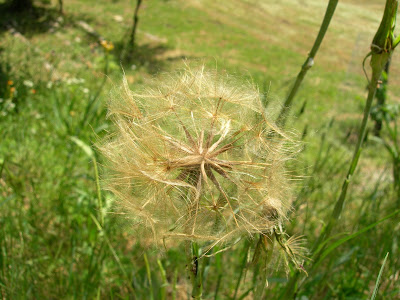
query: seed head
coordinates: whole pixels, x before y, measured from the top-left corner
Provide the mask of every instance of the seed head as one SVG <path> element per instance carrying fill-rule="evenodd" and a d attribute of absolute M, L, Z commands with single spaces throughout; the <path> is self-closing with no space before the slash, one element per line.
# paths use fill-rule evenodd
<path fill-rule="evenodd" d="M 289 191 L 284 163 L 290 158 L 292 141 L 271 123 L 261 103 L 259 92 L 252 84 L 239 82 L 234 78 L 212 71 L 205 71 L 204 67 L 196 69 L 187 68 L 179 73 L 166 75 L 153 84 L 157 88 L 149 88 L 137 93 L 129 90 L 126 79 L 121 87 L 115 91 L 109 105 L 109 114 L 116 126 L 116 131 L 99 147 L 109 163 L 108 189 L 117 196 L 120 209 L 139 224 L 142 229 L 151 233 L 156 241 L 165 238 L 180 238 L 194 240 L 208 240 L 215 244 L 236 239 L 240 236 L 270 232 L 284 219 L 289 206 Z"/>

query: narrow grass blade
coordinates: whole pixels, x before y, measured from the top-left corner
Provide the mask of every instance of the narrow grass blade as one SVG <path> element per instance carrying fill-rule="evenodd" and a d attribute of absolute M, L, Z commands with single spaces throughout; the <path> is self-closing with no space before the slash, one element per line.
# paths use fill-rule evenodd
<path fill-rule="evenodd" d="M 314 269 L 318 267 L 319 265 L 331 252 L 344 243 L 350 240 L 375 227 L 386 220 L 391 218 L 399 213 L 400 213 L 400 210 L 396 210 L 396 211 L 392 213 L 384 218 L 360 230 L 335 242 L 326 249 L 325 250 L 321 255 L 318 261 L 314 266 Z"/>
<path fill-rule="evenodd" d="M 380 279 L 382 275 L 387 259 L 389 254 L 389 252 L 388 252 L 385 257 L 382 265 L 377 278 L 374 289 L 373 293 L 370 299 L 373 300 L 375 299 L 378 291 Z"/>
<path fill-rule="evenodd" d="M 176 291 L 177 283 L 178 273 L 178 269 L 175 269 L 174 272 L 173 280 L 172 293 L 172 300 L 175 300 L 176 298 Z"/>
<path fill-rule="evenodd" d="M 144 257 L 145 265 L 146 269 L 147 277 L 149 284 L 150 299 L 152 300 L 154 299 L 153 290 L 151 275 L 151 270 L 148 259 L 146 253 L 144 253 Z"/>
<path fill-rule="evenodd" d="M 238 277 L 235 289 L 235 291 L 233 299 L 236 299 L 237 297 L 238 292 L 240 284 L 241 283 L 243 274 L 246 267 L 247 263 L 248 252 L 250 247 L 250 244 L 246 239 L 243 251 L 243 256 L 242 261 L 240 266 L 240 270 L 239 277 Z"/>
<path fill-rule="evenodd" d="M 104 226 L 104 214 L 103 209 L 102 196 L 100 184 L 100 179 L 97 164 L 97 160 L 95 155 L 94 152 L 90 146 L 78 138 L 74 136 L 71 136 L 70 139 L 87 154 L 87 156 L 93 159 L 94 171 L 95 175 L 96 187 L 98 205 L 99 217 L 101 226 Z"/>
<path fill-rule="evenodd" d="M 70 140 L 72 141 L 78 146 L 86 153 L 88 157 L 92 158 L 94 157 L 94 153 L 91 147 L 84 142 L 78 138 L 74 136 L 69 136 Z"/>
<path fill-rule="evenodd" d="M 102 227 L 94 215 L 90 213 L 90 216 L 95 224 L 97 228 L 102 234 L 110 250 L 120 269 L 123 274 L 128 282 L 130 282 L 129 277 L 127 273 L 122 264 L 122 263 L 115 250 L 111 243 Z M 131 284 L 128 284 L 128 289 L 133 293 L 131 294 L 135 295 L 133 287 Z"/>
<path fill-rule="evenodd" d="M 164 268 L 161 261 L 158 259 L 157 258 L 158 267 L 159 265 L 160 272 L 162 279 L 163 283 L 160 289 L 160 299 L 165 300 L 167 296 L 167 291 L 166 287 L 169 285 L 168 282 L 165 269 Z"/>

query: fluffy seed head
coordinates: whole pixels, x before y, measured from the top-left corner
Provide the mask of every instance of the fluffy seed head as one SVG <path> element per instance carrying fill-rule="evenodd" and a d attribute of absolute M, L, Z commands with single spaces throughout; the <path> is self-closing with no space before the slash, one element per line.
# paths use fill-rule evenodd
<path fill-rule="evenodd" d="M 167 75 L 152 84 L 157 88 L 150 88 L 137 92 L 130 91 L 125 78 L 122 86 L 115 91 L 109 103 L 109 114 L 116 126 L 116 132 L 110 135 L 100 147 L 109 164 L 108 189 L 117 196 L 120 209 L 139 224 L 141 229 L 152 234 L 156 242 L 164 238 L 180 238 L 194 240 L 207 240 L 216 243 L 235 240 L 239 236 L 270 232 L 284 219 L 289 206 L 289 192 L 284 164 L 292 152 L 290 148 L 291 140 L 271 123 L 262 105 L 259 93 L 252 84 L 239 82 L 234 78 L 212 71 L 205 71 L 203 67 L 196 69 L 187 68 L 179 73 Z"/>

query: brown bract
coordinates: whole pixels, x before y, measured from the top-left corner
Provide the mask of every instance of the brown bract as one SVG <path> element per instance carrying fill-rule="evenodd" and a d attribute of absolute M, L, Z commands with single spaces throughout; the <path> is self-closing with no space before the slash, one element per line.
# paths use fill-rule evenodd
<path fill-rule="evenodd" d="M 239 82 L 234 78 L 212 71 L 205 71 L 204 67 L 192 70 L 188 68 L 179 73 L 167 75 L 151 83 L 153 87 L 134 93 L 130 91 L 125 80 L 123 86 L 115 91 L 109 103 L 109 114 L 116 126 L 116 130 L 100 147 L 108 162 L 107 188 L 117 196 L 119 209 L 128 217 L 132 218 L 142 233 L 150 232 L 156 241 L 165 238 L 180 238 L 194 240 L 208 240 L 215 244 L 236 239 L 241 236 L 269 232 L 279 224 L 285 216 L 289 206 L 289 191 L 284 163 L 291 157 L 293 141 L 275 127 L 268 119 L 267 114 L 261 103 L 259 92 L 254 86 L 248 83 Z"/>

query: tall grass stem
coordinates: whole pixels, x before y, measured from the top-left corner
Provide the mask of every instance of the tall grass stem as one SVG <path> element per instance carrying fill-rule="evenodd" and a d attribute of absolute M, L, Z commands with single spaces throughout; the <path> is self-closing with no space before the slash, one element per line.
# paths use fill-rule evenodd
<path fill-rule="evenodd" d="M 389 253 L 388 251 L 385 257 L 379 272 L 375 285 L 373 293 L 370 300 L 375 300 L 379 287 L 380 280 L 387 260 Z"/>
<path fill-rule="evenodd" d="M 162 280 L 162 284 L 160 288 L 160 298 L 161 300 L 165 300 L 167 297 L 167 290 L 168 282 L 165 269 L 164 268 L 161 261 L 158 258 L 157 261 L 159 267 Z"/>
<path fill-rule="evenodd" d="M 93 155 L 93 160 L 94 170 L 95 174 L 96 188 L 98 203 L 98 207 L 100 223 L 103 228 L 104 225 L 104 214 L 103 209 L 102 196 L 100 184 L 99 175 L 97 164 L 97 160 L 95 157 L 95 155 Z"/>
<path fill-rule="evenodd" d="M 153 291 L 153 287 L 151 275 L 151 269 L 146 253 L 144 253 L 145 268 L 146 268 L 147 277 L 149 285 L 149 294 L 150 300 L 153 300 L 154 298 Z"/>

